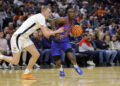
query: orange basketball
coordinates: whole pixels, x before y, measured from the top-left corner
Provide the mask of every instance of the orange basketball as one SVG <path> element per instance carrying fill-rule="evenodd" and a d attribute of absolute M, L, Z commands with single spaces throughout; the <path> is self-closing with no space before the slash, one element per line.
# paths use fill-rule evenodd
<path fill-rule="evenodd" d="M 71 32 L 74 36 L 80 36 L 83 32 L 83 31 L 82 27 L 78 25 L 74 25 L 73 27 L 72 25 Z"/>

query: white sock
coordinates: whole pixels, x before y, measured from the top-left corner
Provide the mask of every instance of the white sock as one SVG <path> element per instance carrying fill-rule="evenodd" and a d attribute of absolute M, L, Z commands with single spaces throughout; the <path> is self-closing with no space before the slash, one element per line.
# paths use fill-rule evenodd
<path fill-rule="evenodd" d="M 76 68 L 77 68 L 77 64 L 73 66 L 75 67 Z"/>
<path fill-rule="evenodd" d="M 60 71 L 64 71 L 64 70 L 61 64 L 61 67 L 59 69 Z"/>
<path fill-rule="evenodd" d="M 0 59 L 3 59 L 3 55 L 0 55 Z"/>
<path fill-rule="evenodd" d="M 25 74 L 27 74 L 31 71 L 29 69 L 25 69 L 24 75 Z"/>

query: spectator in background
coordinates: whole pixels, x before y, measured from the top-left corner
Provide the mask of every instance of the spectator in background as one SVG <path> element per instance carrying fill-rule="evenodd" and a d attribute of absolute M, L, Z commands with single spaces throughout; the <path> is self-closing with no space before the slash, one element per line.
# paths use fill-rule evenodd
<path fill-rule="evenodd" d="M 3 21 L 5 14 L 5 13 L 2 6 L 2 1 L 0 1 L 0 7 L 1 5 L 0 10 L 0 30 L 2 30 L 3 26 Z"/>
<path fill-rule="evenodd" d="M 5 27 L 4 30 L 4 39 L 6 36 L 6 34 L 9 34 L 8 29 L 9 31 L 8 27 Z"/>
<path fill-rule="evenodd" d="M 4 34 L 3 31 L 0 31 L 0 50 L 4 55 L 9 56 L 11 55 L 11 53 L 8 46 L 7 40 L 4 38 L 3 39 Z M 3 62 L 3 66 L 2 64 L 3 68 L 7 69 L 5 68 L 7 68 L 9 67 L 5 64 L 9 64 L 4 61 Z"/>
<path fill-rule="evenodd" d="M 61 3 L 63 3 L 59 5 L 59 8 L 64 10 L 65 12 L 65 10 L 68 6 L 66 2 L 62 1 Z"/>
<path fill-rule="evenodd" d="M 93 33 L 93 29 L 92 29 L 90 24 L 88 24 L 86 29 L 85 32 L 89 32 L 87 33 L 92 34 Z"/>
<path fill-rule="evenodd" d="M 113 46 L 113 48 L 115 51 L 116 49 L 118 53 L 117 57 L 117 61 L 119 59 L 120 60 L 120 43 L 117 39 L 117 37 L 118 36 L 114 35 L 112 37 L 112 42 L 111 42 Z M 118 62 L 120 63 L 120 61 Z"/>
<path fill-rule="evenodd" d="M 3 31 L 0 31 L 0 52 L 1 50 L 4 54 L 6 51 L 8 56 L 10 54 L 9 51 L 10 53 L 9 48 L 7 42 L 7 41 L 4 37 L 3 39 L 4 34 Z"/>
<path fill-rule="evenodd" d="M 96 42 L 97 37 L 95 33 L 94 33 L 90 35 L 92 36 L 91 37 L 90 41 L 92 45 L 94 48 L 95 51 L 97 51 L 95 52 L 99 54 L 99 65 L 98 63 L 99 66 L 103 66 L 103 61 L 102 61 L 104 57 L 104 50 L 102 50 L 98 49 L 95 42 Z"/>
<path fill-rule="evenodd" d="M 87 17 L 88 16 L 83 16 L 83 18 L 80 22 L 80 24 L 82 27 L 85 32 L 85 28 L 86 29 L 88 24 Z"/>
<path fill-rule="evenodd" d="M 17 26 L 21 26 L 24 21 L 23 20 L 23 16 L 20 16 L 18 20 L 17 21 Z"/>
<path fill-rule="evenodd" d="M 92 16 L 90 16 L 88 21 L 89 25 L 91 25 L 92 28 L 94 24 L 94 17 Z"/>
<path fill-rule="evenodd" d="M 9 22 L 8 29 L 9 34 L 12 35 L 15 30 L 13 24 L 13 22 Z"/>
<path fill-rule="evenodd" d="M 85 14 L 87 11 L 86 6 L 84 4 L 80 10 L 81 14 L 84 15 L 85 15 Z"/>
<path fill-rule="evenodd" d="M 82 19 L 82 15 L 80 11 L 78 11 L 77 20 L 77 24 L 78 22 L 79 24 Z"/>
<path fill-rule="evenodd" d="M 74 2 L 73 8 L 75 11 L 76 16 L 77 16 L 79 11 L 80 11 L 79 8 L 77 1 L 75 4 Z"/>
<path fill-rule="evenodd" d="M 97 16 L 95 16 L 94 19 L 93 27 L 96 27 L 100 25 L 100 23 Z"/>
<path fill-rule="evenodd" d="M 52 12 L 52 17 L 55 18 L 59 18 L 61 16 L 59 16 L 57 8 L 55 8 L 53 14 Z"/>
<path fill-rule="evenodd" d="M 117 30 L 116 25 L 113 21 L 110 26 L 109 24 L 109 30 L 110 36 L 111 36 L 117 33 Z"/>
<path fill-rule="evenodd" d="M 101 25 L 99 28 L 99 34 L 104 33 L 105 33 L 106 29 L 104 25 Z"/>
<path fill-rule="evenodd" d="M 111 64 L 109 65 L 114 65 L 114 63 L 113 62 L 117 54 L 117 50 L 114 50 L 113 45 L 110 39 L 110 36 L 108 34 L 105 38 L 105 42 L 109 45 L 108 49 L 110 53 L 111 51 L 111 58 L 107 58 L 107 63 Z"/>
<path fill-rule="evenodd" d="M 116 55 L 112 55 L 112 54 L 117 54 L 115 53 L 114 53 L 109 50 L 108 51 L 109 46 L 104 40 L 105 35 L 106 34 L 102 33 L 100 34 L 99 35 L 99 39 L 97 40 L 96 41 L 97 48 L 103 51 L 104 51 L 105 58 L 106 60 L 106 64 L 107 62 L 109 66 L 110 65 L 112 64 L 109 64 L 109 60 L 108 59 L 110 58 L 111 54 L 113 59 L 114 58 L 115 58 Z M 103 58 L 100 58 L 100 62 L 102 65 L 103 61 Z"/>
<path fill-rule="evenodd" d="M 101 6 L 100 6 L 97 12 L 98 17 L 99 16 L 103 16 L 105 12 L 104 11 L 103 7 Z"/>
<path fill-rule="evenodd" d="M 83 54 L 88 54 L 86 55 L 90 56 L 89 61 L 87 61 L 87 64 L 94 66 L 95 66 L 95 62 L 94 64 L 93 59 L 95 58 L 95 54 L 96 54 L 94 50 L 94 49 L 91 44 L 88 40 L 89 40 L 89 36 L 87 34 L 83 34 L 83 38 L 82 39 L 79 43 L 79 52 Z"/>

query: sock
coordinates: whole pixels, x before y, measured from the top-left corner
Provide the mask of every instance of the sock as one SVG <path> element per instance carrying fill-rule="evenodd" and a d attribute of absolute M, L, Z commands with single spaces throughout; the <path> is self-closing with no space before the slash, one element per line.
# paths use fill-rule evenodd
<path fill-rule="evenodd" d="M 75 67 L 76 68 L 77 68 L 77 64 L 73 66 Z"/>
<path fill-rule="evenodd" d="M 24 75 L 25 74 L 27 74 L 31 71 L 29 69 L 25 69 Z"/>
<path fill-rule="evenodd" d="M 61 64 L 61 67 L 59 69 L 60 71 L 64 71 L 64 70 Z"/>
<path fill-rule="evenodd" d="M 3 59 L 3 55 L 0 55 L 0 59 Z"/>

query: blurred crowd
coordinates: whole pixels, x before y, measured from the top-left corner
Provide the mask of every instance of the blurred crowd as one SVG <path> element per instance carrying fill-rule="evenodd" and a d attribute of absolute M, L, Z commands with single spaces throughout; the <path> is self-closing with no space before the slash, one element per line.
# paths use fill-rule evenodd
<path fill-rule="evenodd" d="M 73 8 L 75 11 L 75 16 L 76 14 L 75 20 L 75 24 L 81 25 L 84 31 L 84 34 L 83 34 L 79 37 L 70 36 L 71 43 L 73 47 L 74 50 L 75 48 L 75 53 L 80 53 L 80 55 L 76 55 L 76 58 L 80 58 L 78 57 L 86 55 L 88 59 L 87 64 L 92 65 L 98 65 L 102 66 L 105 65 L 103 64 L 112 66 L 116 64 L 114 63 L 119 63 L 120 55 L 120 1 L 118 0 L 0 0 L 0 51 L 1 51 L 6 55 L 13 55 L 11 54 L 10 43 L 10 39 L 12 35 L 26 19 L 33 15 L 41 12 L 41 7 L 44 5 L 50 5 L 52 9 L 52 13 L 50 18 L 47 21 L 47 25 L 50 29 L 51 28 L 50 21 L 54 18 L 65 17 L 67 13 L 66 12 L 68 8 Z M 41 55 L 36 64 L 35 65 L 36 67 L 40 67 L 40 65 L 45 65 L 49 66 L 49 64 L 54 67 L 54 60 L 51 56 L 51 49 L 50 51 L 51 45 L 51 39 L 47 39 L 43 36 L 41 31 L 37 29 L 30 37 L 31 39 L 34 43 Z M 27 64 L 30 57 L 30 54 L 24 50 L 23 49 L 23 53 L 21 57 L 20 65 L 24 65 Z M 7 68 L 7 66 L 13 67 L 14 66 L 3 61 L 0 65 L 3 67 Z M 61 50 L 62 54 L 61 57 L 63 64 L 66 64 L 65 57 L 65 53 Z M 97 58 L 100 61 L 96 61 Z"/>

